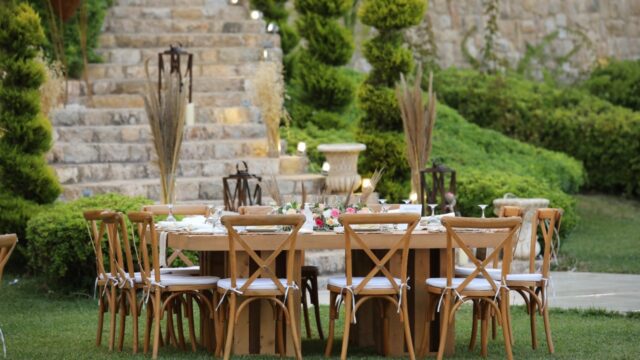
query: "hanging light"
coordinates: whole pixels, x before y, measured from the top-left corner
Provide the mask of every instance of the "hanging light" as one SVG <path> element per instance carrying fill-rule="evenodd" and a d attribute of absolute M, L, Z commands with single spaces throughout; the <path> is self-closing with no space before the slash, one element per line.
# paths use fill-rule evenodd
<path fill-rule="evenodd" d="M 258 20 L 262 18 L 262 12 L 257 10 L 252 10 L 250 14 L 251 19 L 256 20 Z"/>
<path fill-rule="evenodd" d="M 278 25 L 272 22 L 268 24 L 266 29 L 268 33 L 276 33 L 280 30 L 279 29 Z"/>

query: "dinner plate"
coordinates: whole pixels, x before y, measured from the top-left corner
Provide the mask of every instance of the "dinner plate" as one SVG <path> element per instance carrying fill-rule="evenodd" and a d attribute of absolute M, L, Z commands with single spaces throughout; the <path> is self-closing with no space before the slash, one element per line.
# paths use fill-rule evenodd
<path fill-rule="evenodd" d="M 279 226 L 272 225 L 274 226 L 269 225 L 271 226 L 247 226 L 246 229 L 247 232 L 275 232 L 279 231 Z"/>

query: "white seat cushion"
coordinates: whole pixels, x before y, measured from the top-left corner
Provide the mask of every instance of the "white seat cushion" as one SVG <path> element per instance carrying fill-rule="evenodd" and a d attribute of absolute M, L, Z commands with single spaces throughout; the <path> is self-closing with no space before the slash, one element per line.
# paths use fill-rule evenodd
<path fill-rule="evenodd" d="M 468 276 L 477 269 L 474 267 L 462 267 L 456 266 L 455 269 L 455 276 L 466 277 Z M 485 269 L 493 279 L 500 280 L 501 278 L 501 269 L 493 268 L 487 268 Z M 477 277 L 483 277 L 483 273 L 479 273 Z"/>
<path fill-rule="evenodd" d="M 220 280 L 219 277 L 211 276 L 181 276 L 165 275 L 161 275 L 161 279 L 160 284 L 166 286 L 187 286 L 194 285 L 192 286 L 207 285 L 215 285 Z"/>
<path fill-rule="evenodd" d="M 493 290 L 491 284 L 485 279 L 477 278 L 472 280 L 464 289 L 470 291 L 489 291 Z M 447 278 L 430 278 L 426 280 L 426 284 L 430 286 L 441 288 L 446 288 Z M 455 288 L 461 284 L 465 279 L 463 278 L 452 278 L 452 287 Z M 496 286 L 500 286 L 500 282 L 496 282 Z"/>
<path fill-rule="evenodd" d="M 192 266 L 190 267 L 176 267 L 160 268 L 160 273 L 163 274 L 169 274 L 190 275 L 198 275 L 200 271 L 200 267 L 198 266 Z"/>
<path fill-rule="evenodd" d="M 365 286 L 364 289 L 393 289 L 392 283 L 385 277 L 372 277 L 369 281 Z M 341 288 L 346 287 L 347 280 L 346 277 L 338 277 L 334 278 L 329 278 L 328 285 Z M 354 288 L 358 286 L 364 279 L 364 277 L 352 277 L 352 287 Z M 402 281 L 395 277 L 394 280 L 399 287 Z"/>
<path fill-rule="evenodd" d="M 248 290 L 278 290 L 277 286 L 271 278 L 258 278 L 253 281 L 249 286 Z M 219 281 L 218 284 L 218 288 L 227 289 L 231 289 L 231 279 L 227 278 Z M 246 283 L 247 279 L 245 278 L 236 278 L 236 288 L 240 288 Z M 287 279 L 279 279 L 280 283 L 285 287 L 287 286 Z"/>
<path fill-rule="evenodd" d="M 542 274 L 536 273 L 519 273 L 515 274 L 508 274 L 506 278 L 507 281 L 541 281 L 542 279 Z"/>

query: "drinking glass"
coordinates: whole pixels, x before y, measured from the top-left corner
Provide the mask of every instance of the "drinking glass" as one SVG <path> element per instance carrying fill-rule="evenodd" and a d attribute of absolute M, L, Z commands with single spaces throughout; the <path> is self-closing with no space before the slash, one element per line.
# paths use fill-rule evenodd
<path fill-rule="evenodd" d="M 485 208 L 489 205 L 485 204 L 479 204 L 481 205 L 477 205 L 481 208 L 482 213 L 481 214 L 481 218 L 485 218 Z"/>
<path fill-rule="evenodd" d="M 383 213 L 387 213 L 388 211 L 388 207 L 386 203 L 387 200 L 385 199 L 379 199 L 379 203 L 381 204 L 381 212 Z"/>
<path fill-rule="evenodd" d="M 222 213 L 224 209 L 224 206 L 221 206 L 219 205 L 215 207 L 215 213 L 214 220 L 215 222 L 214 229 L 223 229 L 223 227 L 221 221 Z"/>
<path fill-rule="evenodd" d="M 411 199 L 404 199 L 402 200 L 404 204 L 411 204 Z"/>
<path fill-rule="evenodd" d="M 208 210 L 207 213 L 207 217 L 205 220 L 205 224 L 212 225 L 212 227 L 215 223 L 214 214 L 214 207 L 213 205 L 209 205 L 207 206 Z"/>
<path fill-rule="evenodd" d="M 176 222 L 176 219 L 173 214 L 174 205 L 172 204 L 168 204 L 168 215 L 166 219 L 166 221 L 172 222 Z"/>

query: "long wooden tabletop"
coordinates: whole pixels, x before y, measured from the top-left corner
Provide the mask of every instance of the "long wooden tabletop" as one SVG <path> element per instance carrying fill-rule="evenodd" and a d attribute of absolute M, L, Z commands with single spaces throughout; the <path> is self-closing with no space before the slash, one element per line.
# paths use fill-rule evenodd
<path fill-rule="evenodd" d="M 225 251 L 229 249 L 228 236 L 223 234 L 200 234 L 181 232 L 169 232 L 168 239 L 168 247 L 198 251 Z M 344 249 L 344 234 L 332 232 L 316 232 L 312 233 L 298 234 L 296 247 L 301 250 L 320 249 Z M 440 232 L 415 231 L 411 236 L 410 249 L 439 249 L 446 248 L 446 233 Z M 248 233 L 242 236 L 254 250 L 273 250 L 284 240 L 288 233 L 277 232 L 273 233 Z M 404 232 L 373 232 L 369 233 L 363 232 L 363 236 L 372 249 L 386 249 L 393 244 L 393 240 L 402 236 Z M 473 247 L 490 247 L 503 239 L 505 234 L 501 232 L 470 232 L 463 235 Z M 358 249 L 357 242 L 352 242 L 353 249 Z"/>

